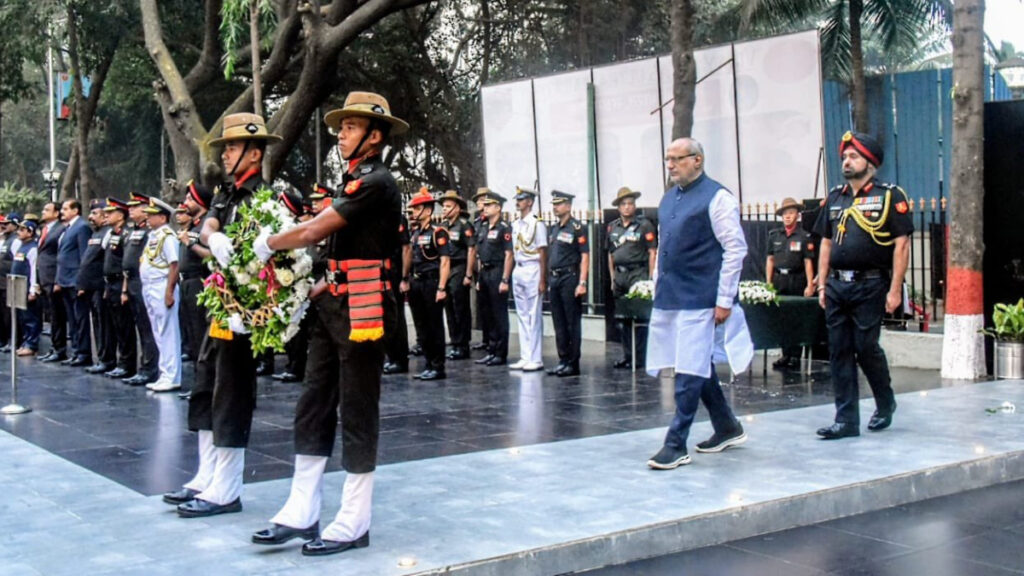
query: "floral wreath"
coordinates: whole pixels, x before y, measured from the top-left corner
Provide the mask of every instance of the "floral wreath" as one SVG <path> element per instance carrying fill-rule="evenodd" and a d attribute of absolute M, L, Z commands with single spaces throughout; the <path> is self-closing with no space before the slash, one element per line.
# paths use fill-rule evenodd
<path fill-rule="evenodd" d="M 270 349 L 283 352 L 284 346 L 299 330 L 298 324 L 308 305 L 308 295 L 313 285 L 312 270 L 312 256 L 304 249 L 277 252 L 265 265 L 255 256 L 253 245 L 262 228 L 266 227 L 277 233 L 296 226 L 294 217 L 275 197 L 275 191 L 263 186 L 252 195 L 251 202 L 239 205 L 236 220 L 224 228 L 223 232 L 231 239 L 234 251 L 227 267 L 222 269 L 213 257 L 206 259 L 212 272 L 204 281 L 204 288 L 198 297 L 199 304 L 205 307 L 211 320 L 211 336 L 228 339 L 233 337 L 228 327 L 232 316 L 237 315 L 250 337 L 253 354 L 257 356 Z"/>

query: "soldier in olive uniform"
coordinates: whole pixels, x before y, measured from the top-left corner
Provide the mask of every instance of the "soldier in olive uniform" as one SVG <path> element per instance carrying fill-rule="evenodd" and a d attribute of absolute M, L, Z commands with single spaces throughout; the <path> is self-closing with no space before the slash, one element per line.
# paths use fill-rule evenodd
<path fill-rule="evenodd" d="M 455 190 L 449 190 L 437 199 L 442 205 L 442 220 L 440 225 L 447 230 L 451 249 L 451 269 L 447 285 L 447 296 L 444 303 L 448 326 L 451 349 L 447 355 L 447 359 L 456 360 L 469 358 L 469 349 L 472 325 L 472 315 L 470 305 L 470 282 L 473 275 L 467 263 L 470 251 L 475 250 L 476 236 L 474 227 L 464 213 L 467 203 Z"/>
<path fill-rule="evenodd" d="M 408 329 L 405 313 L 405 296 L 400 289 L 403 278 L 403 270 L 408 267 L 412 254 L 410 227 L 404 211 L 401 216 L 398 230 L 399 238 L 399 244 L 390 258 L 390 267 L 388 271 L 388 283 L 396 302 L 396 313 L 398 320 L 395 329 L 385 334 L 385 348 L 387 360 L 383 366 L 383 374 L 399 374 L 408 372 L 409 352 Z"/>
<path fill-rule="evenodd" d="M 478 244 L 487 219 L 484 214 L 484 201 L 490 189 L 486 187 L 479 187 L 471 198 L 475 205 L 477 211 L 471 223 Z M 469 248 L 467 259 L 467 274 L 464 283 L 473 290 L 478 290 L 478 283 L 480 271 L 478 245 Z M 478 325 L 482 330 L 484 320 L 489 314 L 484 307 L 484 300 L 478 296 L 476 300 L 476 316 Z M 470 350 L 483 350 L 487 348 L 486 335 L 479 343 L 470 345 Z"/>
<path fill-rule="evenodd" d="M 824 309 L 829 334 L 830 368 L 835 396 L 836 413 L 834 425 L 817 430 L 817 434 L 827 440 L 860 435 L 858 367 L 864 372 L 875 399 L 876 409 L 868 424 L 868 431 L 878 431 L 890 427 L 896 404 L 886 357 L 878 342 L 884 313 L 893 313 L 901 305 L 903 280 L 909 262 L 910 236 L 914 228 L 906 193 L 899 186 L 879 182 L 874 176 L 884 157 L 883 149 L 876 140 L 866 134 L 846 132 L 840 145 L 843 173 L 847 183 L 830 190 L 813 230 L 822 238 L 819 255 L 818 291 L 820 304 Z"/>
<path fill-rule="evenodd" d="M 116 362 L 116 345 L 110 312 L 103 298 L 105 289 L 104 274 L 104 263 L 106 248 L 105 242 L 109 229 L 106 223 L 106 200 L 94 199 L 90 204 L 88 219 L 93 231 L 82 258 L 76 282 L 79 297 L 85 299 L 89 304 L 93 337 L 97 347 L 96 363 L 84 370 L 88 373 L 100 374 L 113 370 Z"/>
<path fill-rule="evenodd" d="M 121 289 L 121 303 L 131 311 L 131 319 L 141 347 L 141 357 L 136 376 L 123 378 L 123 382 L 131 386 L 141 386 L 157 380 L 159 356 L 148 313 L 143 299 L 141 279 L 139 275 L 140 260 L 148 239 L 149 230 L 147 222 L 148 216 L 143 210 L 149 205 L 149 196 L 133 192 L 126 204 L 129 209 L 129 221 L 126 231 L 125 247 L 122 260 L 123 278 Z"/>
<path fill-rule="evenodd" d="M 766 264 L 766 281 L 777 289 L 778 294 L 809 297 L 814 295 L 814 280 L 813 263 L 815 244 L 810 234 L 799 227 L 798 221 L 801 207 L 793 198 L 785 198 L 775 214 L 783 220 L 783 227 L 770 230 L 768 240 L 768 254 Z M 781 359 L 773 363 L 774 369 L 800 368 L 801 346 L 783 348 Z"/>
<path fill-rule="evenodd" d="M 135 375 L 137 359 L 136 336 L 132 323 L 130 310 L 126 304 L 122 302 L 122 287 L 124 275 L 123 264 L 123 255 L 129 232 L 126 226 L 130 209 L 125 202 L 115 198 L 108 198 L 106 208 L 109 231 L 104 240 L 106 247 L 103 266 L 105 284 L 103 298 L 106 306 L 110 313 L 116 347 L 116 367 L 109 371 L 105 372 L 106 376 L 114 378 L 127 378 Z"/>
<path fill-rule="evenodd" d="M 436 380 L 446 378 L 445 366 L 444 309 L 450 272 L 451 247 L 447 230 L 431 222 L 436 199 L 424 188 L 408 203 L 413 217 L 412 254 L 410 266 L 411 279 L 402 281 L 401 291 L 408 294 L 417 334 L 421 338 L 426 364 L 425 369 L 415 377 L 421 380 Z"/>
<path fill-rule="evenodd" d="M 200 346 L 208 331 L 209 325 L 206 311 L 197 301 L 199 294 L 204 290 L 203 281 L 209 274 L 209 269 L 203 260 L 210 256 L 210 251 L 201 241 L 200 237 L 214 194 L 214 189 L 190 180 L 186 187 L 186 194 L 182 204 L 189 220 L 188 226 L 178 230 L 179 250 L 178 286 L 181 294 L 180 303 L 181 332 L 185 335 L 183 349 L 193 362 L 193 374 L 198 377 L 198 361 Z M 187 391 L 180 394 L 184 399 L 191 394 Z"/>
<path fill-rule="evenodd" d="M 501 209 L 506 198 L 494 192 L 488 192 L 483 198 L 483 212 L 485 219 L 477 239 L 477 255 L 480 270 L 477 287 L 482 315 L 480 321 L 484 334 L 487 354 L 474 363 L 490 366 L 506 365 L 507 361 L 509 337 L 508 300 L 513 262 L 512 230 L 509 224 L 502 220 Z"/>
<path fill-rule="evenodd" d="M 653 275 L 657 252 L 657 232 L 653 224 L 645 218 L 636 216 L 636 200 L 642 193 L 623 186 L 612 203 L 619 211 L 620 216 L 607 226 L 607 246 L 609 271 L 613 296 L 617 300 L 622 299 L 636 282 L 650 280 Z M 633 348 L 632 335 L 632 321 L 620 321 L 619 325 L 623 348 L 623 359 L 614 363 L 615 368 L 634 368 L 632 353 Z M 636 366 L 644 366 L 647 329 L 642 327 L 638 330 Z"/>
<path fill-rule="evenodd" d="M 589 266 L 589 244 L 587 231 L 581 222 L 571 215 L 573 195 L 555 189 L 552 193 L 553 210 L 557 220 L 548 230 L 548 289 L 559 359 L 559 364 L 546 372 L 560 377 L 573 376 L 580 374 L 579 364 L 581 349 L 582 313 L 582 299 L 586 295 Z"/>

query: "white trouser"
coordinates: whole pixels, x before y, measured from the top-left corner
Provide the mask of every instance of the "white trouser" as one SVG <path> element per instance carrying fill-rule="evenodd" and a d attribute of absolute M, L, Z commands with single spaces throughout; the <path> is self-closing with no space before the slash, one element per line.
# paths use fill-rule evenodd
<path fill-rule="evenodd" d="M 226 505 L 239 498 L 242 492 L 245 448 L 234 448 L 214 447 L 215 463 L 213 476 L 207 488 L 198 494 L 196 498 L 219 505 Z"/>
<path fill-rule="evenodd" d="M 322 530 L 321 539 L 339 542 L 351 541 L 360 537 L 368 531 L 370 526 L 373 485 L 373 472 L 361 474 L 348 473 L 345 480 L 341 502 L 341 507 L 332 523 Z"/>
<path fill-rule="evenodd" d="M 529 363 L 542 364 L 542 346 L 543 330 L 542 297 L 539 293 L 539 288 L 542 271 L 538 261 L 526 261 L 522 263 L 517 263 L 512 273 L 513 292 L 518 320 L 518 330 L 521 359 Z"/>
<path fill-rule="evenodd" d="M 198 492 L 202 492 L 208 488 L 213 478 L 216 461 L 216 457 L 215 448 L 213 442 L 213 434 L 211 430 L 198 430 L 198 440 L 199 462 L 197 473 L 184 487 Z"/>
<path fill-rule="evenodd" d="M 178 314 L 180 291 L 176 285 L 174 295 L 174 305 L 169 308 L 165 305 L 166 280 L 159 282 L 143 282 L 143 298 L 152 327 L 153 334 L 159 353 L 159 382 L 181 384 L 181 339 Z"/>
<path fill-rule="evenodd" d="M 284 506 L 269 522 L 298 529 L 306 529 L 319 521 L 322 502 L 322 493 L 324 473 L 328 458 L 320 456 L 313 456 L 297 454 L 295 458 L 294 472 L 289 496 Z"/>

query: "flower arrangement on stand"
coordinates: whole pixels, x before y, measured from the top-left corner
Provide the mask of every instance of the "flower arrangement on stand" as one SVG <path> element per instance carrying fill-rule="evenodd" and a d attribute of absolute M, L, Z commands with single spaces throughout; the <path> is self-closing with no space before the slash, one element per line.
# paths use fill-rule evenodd
<path fill-rule="evenodd" d="M 277 233 L 296 226 L 292 214 L 277 200 L 272 189 L 264 187 L 254 193 L 250 203 L 239 206 L 236 221 L 224 228 L 224 233 L 232 240 L 234 252 L 226 269 L 222 269 L 214 258 L 207 259 L 212 272 L 204 281 L 204 289 L 197 299 L 222 332 L 226 332 L 233 319 L 249 332 L 254 356 L 258 356 L 267 350 L 284 351 L 284 346 L 299 330 L 298 325 L 308 306 L 307 298 L 314 282 L 312 275 L 312 257 L 303 249 L 277 252 L 271 260 L 264 264 L 255 255 L 253 245 L 262 228 L 267 227 Z"/>
<path fill-rule="evenodd" d="M 639 321 L 645 321 L 649 320 L 653 306 L 654 292 L 654 282 L 649 280 L 642 280 L 634 283 L 623 298 L 616 300 L 615 307 L 616 305 L 615 313 L 616 317 Z"/>
<path fill-rule="evenodd" d="M 740 303 L 746 305 L 774 305 L 778 306 L 778 295 L 775 287 L 762 281 L 742 281 L 739 285 L 739 295 Z"/>
<path fill-rule="evenodd" d="M 651 280 L 642 280 L 634 283 L 630 288 L 625 297 L 629 299 L 635 299 L 653 301 L 654 297 L 654 282 Z"/>

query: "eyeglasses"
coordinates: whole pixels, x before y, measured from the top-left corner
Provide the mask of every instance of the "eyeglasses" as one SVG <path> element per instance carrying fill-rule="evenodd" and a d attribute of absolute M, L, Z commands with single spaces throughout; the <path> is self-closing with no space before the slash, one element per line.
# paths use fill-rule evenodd
<path fill-rule="evenodd" d="M 681 156 L 666 156 L 664 159 L 667 164 L 673 163 L 677 164 L 683 161 L 688 158 L 700 155 L 696 153 L 691 153 Z"/>

